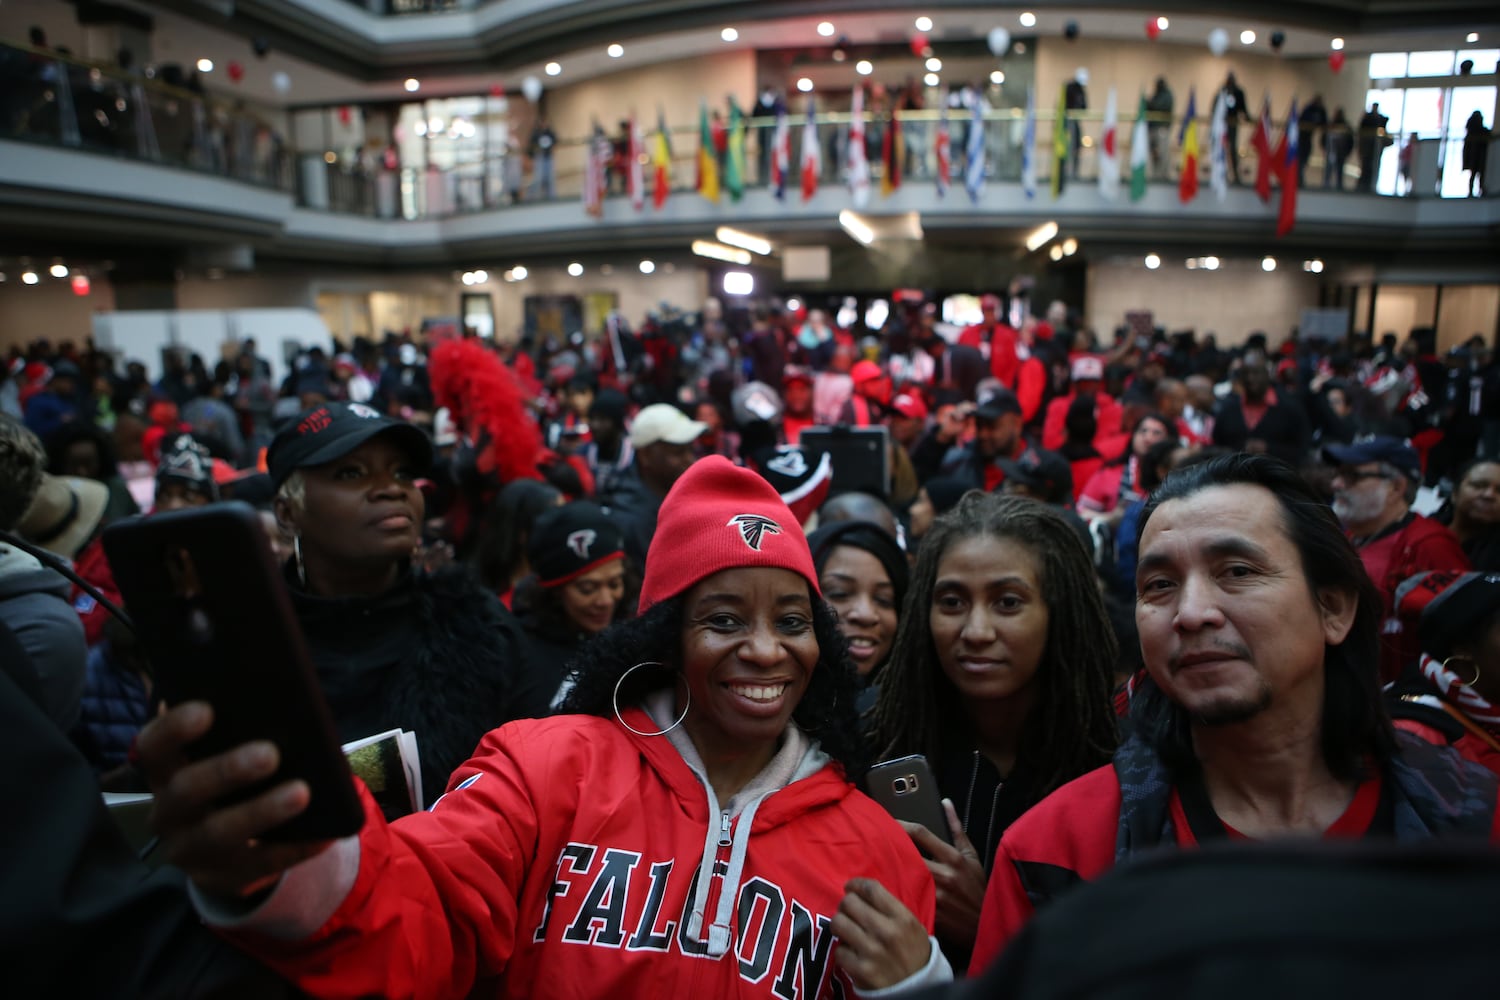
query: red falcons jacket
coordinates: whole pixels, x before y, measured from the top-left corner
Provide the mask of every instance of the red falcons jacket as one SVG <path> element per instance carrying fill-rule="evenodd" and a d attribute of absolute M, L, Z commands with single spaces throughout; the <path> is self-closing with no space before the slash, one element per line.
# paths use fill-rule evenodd
<path fill-rule="evenodd" d="M 386 825 L 368 797 L 355 884 L 329 920 L 310 938 L 292 943 L 239 932 L 239 942 L 302 989 L 318 996 L 569 998 L 828 998 L 855 994 L 832 960 L 837 946 L 829 926 L 851 877 L 875 877 L 932 930 L 934 884 L 912 842 L 880 807 L 850 785 L 814 747 L 795 779 L 730 820 L 710 813 L 708 789 L 665 738 L 641 738 L 605 717 L 561 716 L 513 723 L 489 733 L 432 810 Z M 643 711 L 631 708 L 624 716 L 637 729 L 657 728 Z"/>

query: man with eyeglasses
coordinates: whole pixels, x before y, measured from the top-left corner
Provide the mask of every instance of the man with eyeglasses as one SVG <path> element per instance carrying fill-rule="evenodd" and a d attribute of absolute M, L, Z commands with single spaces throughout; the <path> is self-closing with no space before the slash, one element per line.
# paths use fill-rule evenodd
<path fill-rule="evenodd" d="M 1466 571 L 1471 567 L 1456 537 L 1444 526 L 1409 509 L 1422 478 L 1419 456 L 1407 440 L 1389 436 L 1372 436 L 1347 445 L 1333 444 L 1323 448 L 1324 461 L 1335 466 L 1333 509 L 1360 556 L 1366 570 L 1382 596 L 1384 616 L 1381 639 L 1381 682 L 1394 682 L 1405 659 L 1416 659 L 1415 636 L 1403 642 L 1401 621 L 1394 612 L 1395 589 L 1407 578 L 1429 570 Z"/>

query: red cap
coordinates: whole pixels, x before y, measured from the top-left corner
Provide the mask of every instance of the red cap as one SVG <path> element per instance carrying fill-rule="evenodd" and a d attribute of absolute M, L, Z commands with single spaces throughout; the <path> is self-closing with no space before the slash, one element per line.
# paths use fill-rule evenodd
<path fill-rule="evenodd" d="M 855 363 L 850 370 L 850 375 L 855 384 L 862 382 L 883 377 L 885 373 L 876 362 L 868 360 L 862 360 Z"/>
<path fill-rule="evenodd" d="M 916 419 L 926 419 L 928 415 L 928 410 L 921 397 L 912 393 L 904 392 L 895 396 L 891 403 L 891 409 L 904 417 Z"/>
<path fill-rule="evenodd" d="M 992 293 L 987 293 L 980 298 L 980 305 L 982 310 L 989 310 L 997 312 L 1001 309 L 1001 301 L 999 297 Z"/>
<path fill-rule="evenodd" d="M 792 512 L 767 480 L 750 469 L 735 466 L 722 456 L 708 456 L 693 463 L 672 488 L 661 505 L 654 537 L 648 551 L 640 599 L 641 611 L 682 593 L 713 574 L 726 569 L 761 566 L 788 569 L 805 577 L 814 595 L 820 596 L 816 573 L 805 534 Z"/>

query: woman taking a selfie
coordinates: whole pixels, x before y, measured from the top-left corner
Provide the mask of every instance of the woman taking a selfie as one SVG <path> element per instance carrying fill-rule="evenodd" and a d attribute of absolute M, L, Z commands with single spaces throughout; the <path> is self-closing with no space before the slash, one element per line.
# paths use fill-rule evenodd
<path fill-rule="evenodd" d="M 927 858 L 937 884 L 937 934 L 951 963 L 968 962 L 994 850 L 1005 827 L 1052 790 L 1107 761 L 1117 739 L 1110 697 L 1116 648 L 1087 551 L 1073 528 L 1053 508 L 1032 499 L 974 492 L 966 495 L 952 511 L 936 520 L 919 553 L 906 610 L 883 678 L 873 718 L 873 745 L 882 761 L 920 753 L 926 757 L 944 797 L 951 845 L 920 825 L 903 824 Z"/>
<path fill-rule="evenodd" d="M 295 542 L 285 573 L 292 603 L 342 743 L 400 728 L 417 734 L 425 803 L 440 795 L 452 770 L 469 757 L 480 738 L 496 725 L 534 712 L 546 703 L 522 677 L 520 629 L 495 599 L 458 566 L 427 572 L 412 567 L 412 556 L 420 542 L 425 504 L 414 482 L 432 462 L 427 436 L 414 426 L 382 416 L 362 404 L 324 404 L 301 415 L 277 434 L 268 453 L 268 468 L 277 491 L 274 507 L 278 523 Z"/>
<path fill-rule="evenodd" d="M 698 460 L 674 486 L 662 506 L 642 589 L 642 617 L 616 626 L 583 654 L 565 716 L 517 722 L 489 734 L 434 808 L 388 825 L 368 801 L 362 833 L 333 843 L 275 845 L 260 835 L 309 805 L 307 784 L 288 781 L 238 806 L 216 809 L 210 803 L 273 772 L 275 748 L 254 742 L 197 764 L 185 764 L 181 749 L 210 728 L 212 711 L 202 703 L 179 706 L 153 722 L 141 738 L 140 753 L 157 794 L 157 825 L 167 856 L 191 876 L 201 910 L 247 950 L 314 995 L 451 997 L 832 997 L 945 980 L 950 970 L 930 936 L 933 884 L 909 838 L 849 781 L 860 773 L 852 708 L 853 681 L 832 616 L 821 600 L 807 544 L 790 512 L 764 479 L 717 456 Z"/>

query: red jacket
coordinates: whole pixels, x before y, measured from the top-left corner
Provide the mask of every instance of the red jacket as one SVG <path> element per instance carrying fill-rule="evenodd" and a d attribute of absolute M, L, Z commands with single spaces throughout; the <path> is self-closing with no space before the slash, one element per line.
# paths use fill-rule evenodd
<path fill-rule="evenodd" d="M 1404 635 L 1402 622 L 1393 609 L 1394 594 L 1398 586 L 1413 575 L 1431 570 L 1469 571 L 1471 566 L 1458 541 L 1447 527 L 1422 515 L 1410 514 L 1399 525 L 1357 548 L 1367 573 L 1380 592 L 1383 604 L 1381 678 L 1383 685 L 1395 681 L 1404 662 L 1415 662 L 1420 651 L 1415 633 Z"/>
<path fill-rule="evenodd" d="M 992 324 L 978 323 L 965 328 L 959 335 L 958 344 L 979 348 L 985 353 L 989 361 L 991 374 L 1009 389 L 1015 390 L 1017 377 L 1021 362 L 1017 350 L 1020 333 L 1007 324 L 998 321 Z"/>
<path fill-rule="evenodd" d="M 1121 430 L 1122 406 L 1106 393 L 1100 391 L 1095 394 L 1096 404 L 1096 431 L 1092 444 L 1106 462 L 1122 453 L 1129 440 L 1130 434 Z M 1042 447 L 1047 450 L 1059 450 L 1066 441 L 1066 416 L 1076 394 L 1072 392 L 1065 396 L 1054 398 L 1047 406 L 1042 437 Z"/>
<path fill-rule="evenodd" d="M 934 884 L 911 840 L 881 808 L 847 782 L 815 749 L 804 756 L 802 770 L 817 769 L 742 811 L 722 832 L 704 784 L 667 738 L 634 736 L 612 718 L 557 716 L 512 723 L 488 734 L 433 809 L 387 825 L 368 796 L 354 884 L 334 913 L 309 939 L 289 942 L 239 931 L 237 941 L 302 989 L 318 996 L 570 998 L 852 997 L 852 985 L 832 961 L 837 945 L 829 928 L 852 877 L 875 877 L 931 930 L 934 916 Z M 712 879 L 698 928 L 693 906 L 700 872 Z M 628 709 L 624 719 L 639 730 L 658 728 L 641 709 Z M 727 912 L 727 933 L 709 925 Z"/>

